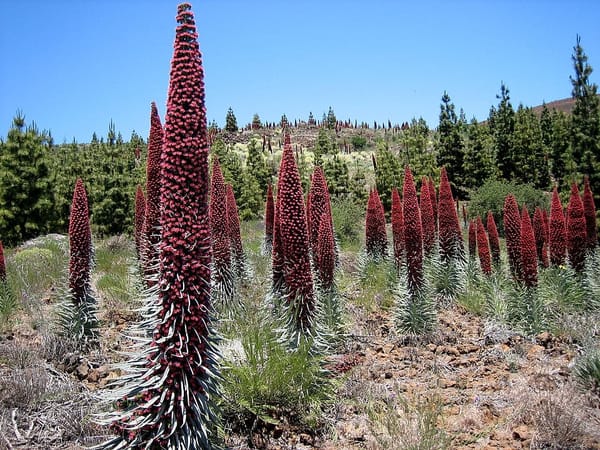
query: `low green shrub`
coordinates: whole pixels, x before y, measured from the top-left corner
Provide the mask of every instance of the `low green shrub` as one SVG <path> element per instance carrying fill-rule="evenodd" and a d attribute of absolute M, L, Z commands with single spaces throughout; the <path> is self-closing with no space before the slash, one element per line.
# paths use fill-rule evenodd
<path fill-rule="evenodd" d="M 503 207 L 506 196 L 512 192 L 521 208 L 525 203 L 529 211 L 535 211 L 536 207 L 549 210 L 549 197 L 543 191 L 539 190 L 528 184 L 520 184 L 503 180 L 489 180 L 477 189 L 470 192 L 470 201 L 468 207 L 468 214 L 471 219 L 478 217 L 486 218 L 488 210 L 492 212 L 500 235 L 504 235 L 502 215 Z"/>

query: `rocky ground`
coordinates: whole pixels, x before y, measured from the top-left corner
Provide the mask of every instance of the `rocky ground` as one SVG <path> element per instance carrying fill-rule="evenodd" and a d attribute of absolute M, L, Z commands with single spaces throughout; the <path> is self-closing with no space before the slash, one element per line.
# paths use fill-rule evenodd
<path fill-rule="evenodd" d="M 227 442 L 230 449 L 262 448 L 275 449 L 526 449 L 600 449 L 600 396 L 582 391 L 575 383 L 572 374 L 573 361 L 579 352 L 576 342 L 545 333 L 530 339 L 471 314 L 457 304 L 439 312 L 437 331 L 425 340 L 408 339 L 394 334 L 390 313 L 384 308 L 366 309 L 350 297 L 357 294 L 347 294 L 347 316 L 351 319 L 348 334 L 342 349 L 329 360 L 328 367 L 336 384 L 336 400 L 325 411 L 324 426 L 318 430 L 302 429 L 283 422 L 278 425 L 258 423 L 250 435 L 230 435 Z M 0 336 L 0 449 L 77 449 L 98 442 L 104 433 L 90 419 L 89 414 L 97 409 L 97 393 L 119 374 L 110 364 L 121 357 L 118 352 L 126 347 L 122 333 L 134 316 L 121 310 L 104 308 L 103 349 L 87 355 L 72 352 L 30 317 L 23 317 L 7 332 Z M 50 309 L 50 299 L 44 299 L 38 313 L 42 318 Z"/>

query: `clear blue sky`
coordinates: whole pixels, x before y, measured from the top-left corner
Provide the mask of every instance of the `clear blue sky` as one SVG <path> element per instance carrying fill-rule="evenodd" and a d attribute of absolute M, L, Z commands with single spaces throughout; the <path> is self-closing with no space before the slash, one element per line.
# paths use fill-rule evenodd
<path fill-rule="evenodd" d="M 317 119 L 332 106 L 339 119 L 401 122 L 422 116 L 432 128 L 438 124 L 440 98 L 446 89 L 457 108 L 463 108 L 468 118 L 485 119 L 503 80 L 510 90 L 513 105 L 535 105 L 570 96 L 571 54 L 578 32 L 593 68 L 592 82 L 600 82 L 600 1 L 549 0 L 545 1 L 413 1 L 303 0 L 299 1 L 196 0 L 192 2 L 204 61 L 208 119 L 223 125 L 227 109 L 231 105 L 240 125 L 250 122 L 255 112 L 264 120 L 278 121 L 284 112 L 289 119 L 306 119 L 311 110 Z M 105 136 L 111 118 L 127 140 L 133 129 L 147 139 L 151 101 L 155 100 L 164 121 L 177 1 L 107 0 L 1 0 L 0 5 L 0 136 L 6 136 L 17 108 L 41 128 L 51 129 L 56 142 L 76 140 L 88 143 L 93 131 Z"/>

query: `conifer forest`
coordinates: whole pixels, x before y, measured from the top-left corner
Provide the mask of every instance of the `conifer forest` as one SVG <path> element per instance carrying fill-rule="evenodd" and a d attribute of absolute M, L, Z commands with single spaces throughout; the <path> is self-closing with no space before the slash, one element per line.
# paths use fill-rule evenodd
<path fill-rule="evenodd" d="M 333 108 L 275 122 L 263 122 L 258 113 L 239 121 L 231 107 L 224 113 L 225 127 L 207 121 L 203 59 L 193 7 L 185 2 L 177 7 L 171 64 L 166 108 L 148 100 L 149 136 L 123 135 L 112 121 L 84 142 L 59 143 L 18 110 L 7 135 L 0 140 L 0 449 L 423 449 L 600 449 L 600 254 L 596 205 L 600 203 L 600 99 L 581 40 L 578 36 L 570 56 L 574 73 L 564 75 L 573 97 L 539 106 L 512 105 L 508 85 L 502 83 L 488 117 L 470 120 L 443 91 L 436 125 L 419 118 L 372 123 L 337 117 Z"/>

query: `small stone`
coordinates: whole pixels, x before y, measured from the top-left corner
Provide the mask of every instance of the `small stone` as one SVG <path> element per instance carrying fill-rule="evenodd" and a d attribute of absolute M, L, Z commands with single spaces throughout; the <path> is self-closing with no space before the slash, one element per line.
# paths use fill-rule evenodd
<path fill-rule="evenodd" d="M 391 372 L 385 372 L 384 378 L 387 379 L 391 379 L 393 376 Z"/>
<path fill-rule="evenodd" d="M 522 441 L 530 440 L 532 436 L 532 434 L 528 427 L 524 425 L 520 425 L 512 430 L 512 434 L 513 440 L 517 440 Z"/>
<path fill-rule="evenodd" d="M 76 372 L 77 376 L 81 379 L 83 379 L 87 377 L 89 373 L 89 367 L 87 363 L 83 362 L 77 367 Z"/>
<path fill-rule="evenodd" d="M 299 436 L 299 439 L 302 444 L 309 445 L 313 445 L 313 440 L 311 436 L 305 433 L 301 433 Z"/>

